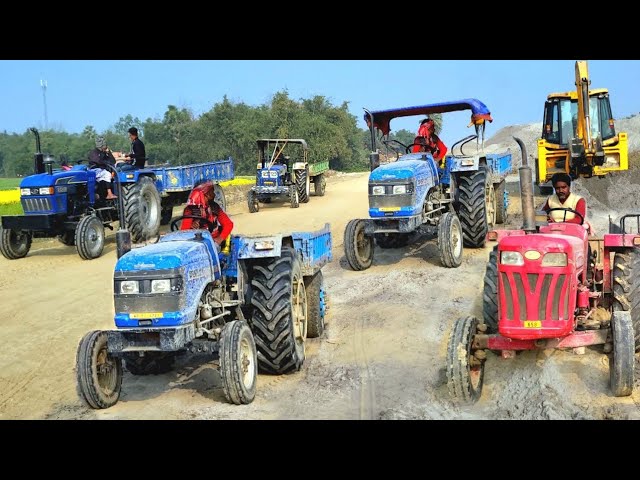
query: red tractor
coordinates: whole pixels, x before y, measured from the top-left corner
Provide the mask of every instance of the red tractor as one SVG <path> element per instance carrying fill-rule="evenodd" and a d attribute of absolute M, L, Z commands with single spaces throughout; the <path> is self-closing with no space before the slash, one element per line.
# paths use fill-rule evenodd
<path fill-rule="evenodd" d="M 447 354 L 447 375 L 450 394 L 456 399 L 468 403 L 478 400 L 482 391 L 486 350 L 500 352 L 503 358 L 515 357 L 516 351 L 555 348 L 575 348 L 602 344 L 603 353 L 609 354 L 610 386 L 614 396 L 631 396 L 634 382 L 634 357 L 640 334 L 640 214 L 624 215 L 617 224 L 610 223 L 609 233 L 600 238 L 588 236 L 586 225 L 565 222 L 551 223 L 536 221 L 533 200 L 533 186 L 531 168 L 526 165 L 526 150 L 523 143 L 515 138 L 522 151 L 523 165 L 519 170 L 524 226 L 519 230 L 496 230 L 489 232 L 487 239 L 498 242 L 490 255 L 484 279 L 483 304 L 483 323 L 473 316 L 460 317 L 455 323 L 449 338 Z M 574 210 L 563 209 L 578 215 Z"/>

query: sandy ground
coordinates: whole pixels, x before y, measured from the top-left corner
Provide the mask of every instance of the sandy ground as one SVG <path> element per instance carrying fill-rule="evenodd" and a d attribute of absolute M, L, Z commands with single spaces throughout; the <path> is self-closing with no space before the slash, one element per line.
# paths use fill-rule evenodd
<path fill-rule="evenodd" d="M 343 230 L 350 219 L 367 217 L 367 174 L 336 175 L 328 180 L 326 197 L 315 197 L 295 210 L 283 204 L 266 205 L 256 214 L 249 214 L 245 201 L 233 203 L 228 209 L 236 226 L 235 233 L 315 230 L 330 222 L 333 234 L 334 260 L 323 269 L 330 302 L 326 333 L 321 338 L 308 340 L 306 362 L 300 372 L 282 376 L 259 375 L 256 400 L 250 405 L 238 406 L 226 403 L 216 367 L 206 356 L 184 356 L 172 373 L 137 378 L 125 371 L 120 402 L 108 410 L 90 410 L 76 397 L 74 365 L 77 343 L 88 330 L 113 328 L 112 272 L 116 259 L 114 236 L 109 234 L 104 256 L 92 261 L 81 261 L 74 249 L 50 240 L 36 242 L 28 257 L 12 262 L 0 258 L 0 419 L 613 419 L 640 418 L 640 387 L 631 397 L 617 398 L 609 393 L 608 359 L 596 349 L 587 349 L 584 355 L 555 350 L 522 353 L 509 361 L 488 353 L 483 396 L 474 406 L 459 407 L 451 401 L 446 387 L 445 356 L 449 332 L 456 317 L 471 315 L 481 317 L 483 276 L 490 249 L 465 250 L 461 267 L 452 270 L 440 267 L 435 239 L 419 238 L 407 248 L 383 251 L 377 248 L 373 266 L 363 273 L 349 270 L 343 252 Z M 637 195 L 638 181 L 633 175 L 624 174 L 612 189 L 600 182 L 593 197 L 588 195 L 591 219 L 601 229 L 624 193 Z M 509 182 L 511 223 L 519 227 L 519 197 L 515 178 Z M 573 189 L 588 196 L 587 181 Z"/>

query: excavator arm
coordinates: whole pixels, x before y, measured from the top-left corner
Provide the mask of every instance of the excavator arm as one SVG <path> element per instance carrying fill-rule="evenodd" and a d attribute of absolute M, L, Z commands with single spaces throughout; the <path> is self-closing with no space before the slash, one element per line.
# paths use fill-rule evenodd
<path fill-rule="evenodd" d="M 591 136 L 591 129 L 589 113 L 589 88 L 590 82 L 588 74 L 587 61 L 576 61 L 575 66 L 575 70 L 578 104 L 578 109 L 577 126 L 576 130 L 577 138 L 581 140 L 583 153 L 587 156 L 593 155 L 594 151 Z"/>

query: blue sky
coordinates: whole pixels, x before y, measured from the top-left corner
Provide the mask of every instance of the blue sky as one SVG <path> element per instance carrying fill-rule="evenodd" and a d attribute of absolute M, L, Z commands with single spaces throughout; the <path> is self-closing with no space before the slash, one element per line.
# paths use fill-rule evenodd
<path fill-rule="evenodd" d="M 0 60 L 0 131 L 22 133 L 32 126 L 44 128 L 44 103 L 40 79 L 47 80 L 46 98 L 48 127 L 78 134 L 89 124 L 101 133 L 123 116 L 130 114 L 143 120 L 149 117 L 160 120 L 169 104 L 191 109 L 197 116 L 207 111 L 226 94 L 230 100 L 256 106 L 267 102 L 274 93 L 286 89 L 294 100 L 324 94 L 336 107 L 346 100 L 360 127 L 364 129 L 363 108 L 377 110 L 455 100 L 472 97 L 483 101 L 490 110 L 495 121 L 487 127 L 487 139 L 504 126 L 541 121 L 545 97 L 550 93 L 574 89 L 574 60 L 236 60 Z M 619 118 L 640 112 L 640 60 L 589 60 L 589 72 L 593 88 L 609 88 L 614 117 Z M 474 131 L 468 127 L 469 112 L 445 114 L 445 125 L 441 137 L 449 145 Z M 392 120 L 392 130 L 417 130 L 419 117 Z"/>

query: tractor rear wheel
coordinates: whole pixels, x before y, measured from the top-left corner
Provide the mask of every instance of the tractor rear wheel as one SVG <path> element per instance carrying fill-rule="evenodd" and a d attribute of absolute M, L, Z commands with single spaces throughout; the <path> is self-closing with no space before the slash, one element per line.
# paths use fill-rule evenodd
<path fill-rule="evenodd" d="M 237 405 L 251 403 L 254 399 L 256 394 L 257 374 L 257 356 L 256 347 L 253 335 L 249 327 L 245 321 L 234 320 L 225 324 L 220 337 L 220 373 L 224 394 L 228 401 Z"/>
<path fill-rule="evenodd" d="M 121 358 L 110 355 L 107 346 L 107 331 L 91 331 L 84 336 L 78 346 L 76 357 L 76 371 L 77 391 L 80 398 L 85 404 L 94 409 L 104 409 L 113 406 L 119 399 L 123 374 Z"/>
<path fill-rule="evenodd" d="M 307 299 L 299 254 L 291 247 L 283 246 L 280 257 L 267 260 L 263 263 L 254 265 L 251 284 L 253 288 L 251 299 L 253 310 L 251 323 L 258 352 L 258 365 L 263 372 L 274 374 L 282 374 L 299 370 L 305 360 L 305 342 L 307 337 L 308 317 Z"/>
<path fill-rule="evenodd" d="M 375 241 L 377 245 L 384 249 L 393 248 L 400 248 L 404 247 L 408 244 L 409 238 L 409 234 L 405 233 L 380 233 L 374 235 Z"/>
<path fill-rule="evenodd" d="M 250 213 L 255 213 L 259 211 L 259 205 L 258 196 L 255 191 L 251 190 L 250 190 L 247 195 L 247 199 L 248 207 Z"/>
<path fill-rule="evenodd" d="M 79 222 L 76 227 L 75 236 L 76 249 L 80 257 L 85 260 L 90 260 L 100 257 L 103 251 L 105 240 L 105 235 L 103 223 L 96 215 L 85 215 Z"/>
<path fill-rule="evenodd" d="M 634 332 L 630 312 L 624 311 L 614 311 L 611 319 L 611 323 L 613 342 L 613 351 L 610 358 L 610 384 L 612 392 L 616 397 L 627 396 L 632 394 L 634 383 L 634 363 L 635 359 L 634 336 Z"/>
<path fill-rule="evenodd" d="M 309 175 L 308 168 L 295 171 L 296 187 L 298 194 L 300 203 L 306 203 L 309 201 L 310 185 L 310 179 Z"/>
<path fill-rule="evenodd" d="M 134 243 L 139 243 L 154 237 L 158 235 L 161 217 L 161 198 L 151 178 L 147 177 L 141 177 L 135 184 L 124 186 L 122 190 L 124 191 L 124 203 L 126 223 L 127 228 L 131 233 L 131 238 Z"/>
<path fill-rule="evenodd" d="M 18 231 L 13 229 L 5 229 L 0 226 L 0 251 L 4 257 L 10 260 L 22 258 L 28 254 L 32 243 L 32 237 L 30 233 L 22 231 Z"/>
<path fill-rule="evenodd" d="M 138 376 L 163 374 L 172 371 L 175 359 L 175 353 L 171 352 L 146 352 L 142 357 L 136 352 L 129 352 L 124 358 L 124 367 L 132 374 Z"/>
<path fill-rule="evenodd" d="M 460 221 L 456 215 L 450 212 L 445 212 L 439 220 L 438 229 L 438 248 L 442 265 L 447 268 L 455 268 L 460 266 L 462 260 L 463 244 L 463 233 Z"/>
<path fill-rule="evenodd" d="M 635 345 L 635 350 L 640 351 L 640 251 L 636 249 L 632 249 L 615 253 L 613 272 L 613 288 L 614 298 L 613 311 L 629 311 L 634 331 Z"/>
<path fill-rule="evenodd" d="M 498 329 L 498 281 L 497 258 L 497 246 L 495 246 L 491 252 L 486 267 L 484 279 L 483 294 L 483 316 L 484 322 L 487 326 L 487 334 L 497 333 Z"/>
<path fill-rule="evenodd" d="M 496 224 L 504 224 L 507 220 L 508 215 L 507 211 L 508 203 L 508 198 L 506 194 L 506 181 L 503 179 L 498 185 L 495 189 L 496 210 L 495 221 Z"/>
<path fill-rule="evenodd" d="M 495 196 L 494 190 L 485 165 L 480 165 L 479 170 L 472 172 L 466 172 L 459 174 L 457 178 L 458 190 L 457 194 L 458 206 L 458 214 L 462 227 L 464 246 L 475 248 L 484 247 L 488 230 L 493 228 L 496 219 Z"/>
<path fill-rule="evenodd" d="M 324 283 L 322 271 L 320 270 L 311 277 L 307 277 L 305 281 L 305 287 L 307 298 L 308 315 L 307 324 L 307 335 L 310 339 L 319 337 L 324 333 L 326 308 L 325 297 Z"/>
<path fill-rule="evenodd" d="M 356 271 L 360 271 L 368 269 L 372 264 L 374 253 L 374 239 L 372 235 L 365 234 L 365 229 L 366 221 L 362 219 L 355 219 L 350 221 L 345 228 L 343 245 L 344 243 L 345 256 L 351 268 Z"/>
<path fill-rule="evenodd" d="M 324 196 L 326 188 L 326 180 L 325 175 L 321 173 L 314 177 L 314 192 L 316 196 Z"/>
<path fill-rule="evenodd" d="M 463 403 L 472 403 L 478 400 L 482 393 L 484 374 L 484 360 L 483 355 L 476 355 L 476 351 L 472 347 L 474 337 L 479 323 L 476 317 L 468 316 L 457 319 L 450 334 L 447 351 L 447 376 L 449 392 L 454 399 Z"/>
<path fill-rule="evenodd" d="M 299 196 L 298 191 L 295 185 L 291 185 L 290 187 L 289 194 L 289 199 L 291 208 L 298 208 L 299 206 Z"/>

